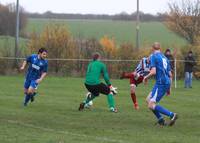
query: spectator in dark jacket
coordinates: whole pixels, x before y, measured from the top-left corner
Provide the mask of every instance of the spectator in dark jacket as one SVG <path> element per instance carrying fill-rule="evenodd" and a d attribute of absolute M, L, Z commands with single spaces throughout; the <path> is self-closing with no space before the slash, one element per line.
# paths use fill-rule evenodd
<path fill-rule="evenodd" d="M 194 59 L 192 51 L 189 51 L 187 56 L 185 58 L 185 64 L 184 68 L 185 76 L 185 88 L 192 88 L 192 80 L 193 72 L 193 68 L 195 65 L 195 59 Z"/>
<path fill-rule="evenodd" d="M 170 49 L 166 49 L 166 50 L 164 54 L 170 62 L 170 64 L 172 72 L 173 74 L 174 68 L 174 58 L 171 53 L 171 50 Z"/>

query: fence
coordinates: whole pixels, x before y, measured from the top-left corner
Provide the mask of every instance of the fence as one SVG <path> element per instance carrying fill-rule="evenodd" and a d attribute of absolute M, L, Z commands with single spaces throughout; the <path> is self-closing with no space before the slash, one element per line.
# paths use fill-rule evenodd
<path fill-rule="evenodd" d="M 48 70 L 48 74 L 58 76 L 63 76 L 80 77 L 84 77 L 88 63 L 92 60 L 90 59 L 48 59 L 49 66 Z M 106 64 L 111 78 L 119 78 L 121 73 L 124 71 L 132 72 L 134 69 L 137 65 L 139 61 L 140 60 L 115 60 L 103 59 L 105 60 L 101 60 Z M 25 59 L 25 58 L 5 57 L 0 57 L 0 74 L 3 75 L 19 74 L 19 68 L 22 63 Z M 178 78 L 183 78 L 184 76 L 184 70 L 183 72 L 184 64 L 185 60 L 179 60 L 175 59 L 174 76 L 173 75 L 174 81 L 174 85 L 176 89 L 177 85 L 177 82 L 176 82 Z M 200 75 L 196 74 L 193 74 L 198 78 L 200 78 Z M 195 71 L 195 73 L 200 73 L 197 71 Z M 17 61 L 17 68 L 16 65 L 16 61 Z"/>

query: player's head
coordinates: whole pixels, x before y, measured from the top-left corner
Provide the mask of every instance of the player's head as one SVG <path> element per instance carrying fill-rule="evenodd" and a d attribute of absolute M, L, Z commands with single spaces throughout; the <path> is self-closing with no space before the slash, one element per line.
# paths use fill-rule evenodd
<path fill-rule="evenodd" d="M 170 49 L 166 49 L 165 54 L 166 55 L 171 55 L 171 50 Z"/>
<path fill-rule="evenodd" d="M 45 59 L 47 56 L 47 50 L 46 49 L 42 47 L 42 49 L 41 47 L 38 51 L 38 55 L 41 57 L 39 58 Z"/>
<path fill-rule="evenodd" d="M 94 54 L 93 52 L 92 58 L 94 61 L 97 60 L 99 60 L 101 56 L 100 53 L 96 52 Z"/>
<path fill-rule="evenodd" d="M 158 42 L 154 42 L 154 44 L 152 46 L 153 51 L 158 50 L 162 49 L 161 48 L 160 43 Z"/>

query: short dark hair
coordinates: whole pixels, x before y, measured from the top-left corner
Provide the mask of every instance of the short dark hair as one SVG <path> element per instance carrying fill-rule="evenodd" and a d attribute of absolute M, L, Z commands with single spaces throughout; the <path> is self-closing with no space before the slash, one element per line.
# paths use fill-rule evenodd
<path fill-rule="evenodd" d="M 193 52 L 191 50 L 187 53 L 189 54 L 193 54 Z"/>
<path fill-rule="evenodd" d="M 38 50 L 38 54 L 45 52 L 47 53 L 47 50 L 43 47 Z"/>
<path fill-rule="evenodd" d="M 170 52 L 172 51 L 168 48 L 167 50 L 166 48 L 165 54 L 166 52 Z"/>

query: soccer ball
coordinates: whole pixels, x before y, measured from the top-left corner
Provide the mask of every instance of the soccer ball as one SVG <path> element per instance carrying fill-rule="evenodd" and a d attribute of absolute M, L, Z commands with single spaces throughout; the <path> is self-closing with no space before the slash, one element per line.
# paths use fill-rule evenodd
<path fill-rule="evenodd" d="M 89 101 L 91 102 L 87 103 L 88 106 L 92 106 L 93 105 L 93 101 Z M 86 95 L 86 99 L 89 95 L 90 98 L 91 94 L 89 91 Z"/>
<path fill-rule="evenodd" d="M 92 106 L 93 105 L 93 101 L 91 101 L 87 104 L 90 106 Z"/>

